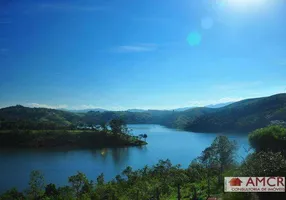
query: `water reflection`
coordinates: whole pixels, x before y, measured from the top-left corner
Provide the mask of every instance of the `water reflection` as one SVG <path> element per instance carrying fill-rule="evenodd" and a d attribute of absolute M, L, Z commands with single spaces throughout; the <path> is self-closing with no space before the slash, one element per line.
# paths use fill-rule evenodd
<path fill-rule="evenodd" d="M 0 150 L 0 192 L 15 186 L 21 190 L 26 188 L 29 180 L 29 175 L 30 171 L 37 169 L 41 170 L 45 175 L 46 181 L 55 183 L 59 185 L 63 185 L 67 184 L 67 177 L 74 175 L 78 170 L 84 173 L 91 179 L 95 179 L 100 173 L 104 173 L 106 180 L 110 180 L 123 171 L 128 165 L 135 169 L 139 169 L 147 165 L 151 166 L 157 163 L 159 159 L 170 159 L 173 164 L 181 164 L 184 168 L 188 166 L 193 159 L 200 155 L 205 148 L 209 146 L 218 134 L 213 134 L 195 133 L 171 129 L 162 126 L 152 125 L 129 125 L 133 130 L 134 135 L 138 135 L 143 133 L 148 135 L 147 141 L 149 145 L 140 147 L 118 148 L 84 149 L 66 149 L 28 150 L 18 149 Z M 237 141 L 239 145 L 238 156 L 243 157 L 247 155 L 244 149 L 249 147 L 246 134 L 236 133 L 238 134 L 227 134 L 228 137 Z"/>
<path fill-rule="evenodd" d="M 146 151 L 147 150 L 147 146 L 145 145 L 146 146 L 143 146 L 133 147 L 136 148 L 140 150 Z"/>
<path fill-rule="evenodd" d="M 107 159 L 108 153 L 108 148 L 103 148 L 101 149 L 95 149 L 91 150 L 92 157 L 96 160 L 105 161 Z"/>
<path fill-rule="evenodd" d="M 100 150 L 100 154 L 104 159 L 107 155 L 108 149 L 106 148 L 104 148 Z"/>
<path fill-rule="evenodd" d="M 120 166 L 128 161 L 129 157 L 129 148 L 125 147 L 126 148 L 117 148 L 111 149 L 111 153 L 113 161 L 113 162 L 116 166 Z"/>
<path fill-rule="evenodd" d="M 98 161 L 104 163 L 106 163 L 110 161 L 111 159 L 112 164 L 116 166 L 121 166 L 128 162 L 129 156 L 129 149 L 128 147 L 124 147 L 122 148 L 105 148 L 94 150 L 91 151 L 92 156 Z"/>

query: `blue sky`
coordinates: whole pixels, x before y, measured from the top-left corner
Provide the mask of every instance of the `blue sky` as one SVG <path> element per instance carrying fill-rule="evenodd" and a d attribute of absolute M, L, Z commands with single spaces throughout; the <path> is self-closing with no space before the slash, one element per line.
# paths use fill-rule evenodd
<path fill-rule="evenodd" d="M 0 107 L 18 104 L 29 106 L 58 108 L 81 109 L 100 107 L 115 110 L 122 110 L 132 108 L 169 109 L 190 106 L 201 106 L 209 104 L 240 100 L 244 98 L 266 96 L 286 91 L 286 28 L 285 23 L 286 1 L 282 0 L 200 0 L 80 0 L 61 0 L 53 1 L 35 0 L 15 1 L 1 1 L 0 10 Z"/>

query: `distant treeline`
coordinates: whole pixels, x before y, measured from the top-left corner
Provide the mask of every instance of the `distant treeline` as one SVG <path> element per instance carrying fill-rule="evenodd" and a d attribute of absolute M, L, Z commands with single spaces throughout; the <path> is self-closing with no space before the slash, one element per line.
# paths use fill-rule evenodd
<path fill-rule="evenodd" d="M 112 130 L 107 130 L 106 125 L 102 125 L 102 130 L 28 130 L 30 129 L 22 130 L 18 129 L 6 130 L 0 130 L 0 147 L 34 147 L 38 148 L 43 147 L 61 147 L 84 148 L 112 147 L 129 146 L 138 146 L 147 144 L 142 139 L 143 137 L 132 136 L 123 121 L 117 120 L 112 120 L 109 124 Z"/>

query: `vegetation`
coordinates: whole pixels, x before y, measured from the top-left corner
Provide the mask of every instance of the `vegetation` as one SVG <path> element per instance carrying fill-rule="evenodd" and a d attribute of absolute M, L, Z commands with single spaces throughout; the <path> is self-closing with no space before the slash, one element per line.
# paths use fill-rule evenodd
<path fill-rule="evenodd" d="M 182 169 L 179 165 L 173 166 L 170 160 L 160 160 L 156 165 L 137 170 L 128 167 L 111 181 L 105 182 L 103 173 L 94 181 L 90 181 L 83 173 L 79 172 L 75 175 L 68 178 L 69 185 L 58 187 L 52 183 L 46 185 L 44 178 L 40 171 L 32 171 L 27 191 L 21 192 L 14 188 L 1 195 L 0 200 L 19 199 L 43 199 L 47 200 L 82 199 L 108 200 L 115 199 L 125 200 L 136 199 L 205 199 L 210 196 L 215 196 L 223 199 L 244 200 L 285 199 L 285 193 L 223 193 L 223 176 L 286 176 L 286 128 L 281 126 L 286 119 L 286 94 L 280 94 L 269 97 L 245 100 L 222 108 L 194 108 L 183 112 L 150 110 L 142 112 L 99 112 L 75 113 L 57 110 L 40 108 L 28 108 L 21 106 L 17 106 L 0 109 L 0 147 L 75 147 L 84 148 L 135 145 L 142 145 L 147 144 L 142 139 L 146 141 L 147 135 L 143 133 L 137 137 L 131 135 L 125 123 L 152 123 L 194 131 L 205 132 L 247 131 L 257 129 L 249 134 L 249 142 L 254 151 L 239 165 L 235 162 L 236 144 L 224 136 L 217 137 L 210 146 L 205 149 L 199 157 L 192 161 L 187 169 Z M 92 128 L 94 124 L 99 124 L 101 128 L 89 130 L 77 130 L 78 125 L 88 125 Z M 279 125 L 263 127 L 274 122 Z"/>
<path fill-rule="evenodd" d="M 240 166 L 232 171 L 232 176 L 254 176 L 261 177 L 265 176 L 268 177 L 275 176 L 279 176 L 286 177 L 286 157 L 283 151 L 286 146 L 286 140 L 283 141 L 284 149 L 282 147 L 279 152 L 275 146 L 282 143 L 279 137 L 274 137 L 268 141 L 269 145 L 266 149 L 265 146 L 265 142 L 262 138 L 270 136 L 271 137 L 282 132 L 285 134 L 286 128 L 277 126 L 270 126 L 265 128 L 256 130 L 249 135 L 250 146 L 254 149 L 254 152 L 248 155 L 248 156 Z M 277 199 L 285 199 L 286 195 L 285 193 L 232 193 L 225 195 L 227 199 L 241 200 L 256 199 L 260 200 Z"/>
<path fill-rule="evenodd" d="M 141 137 L 133 136 L 130 133 L 128 129 L 122 120 L 115 119 L 110 121 L 109 126 L 111 127 L 111 131 L 106 128 L 107 124 L 104 124 L 101 130 L 67 130 L 63 129 L 55 130 L 22 130 L 18 129 L 6 130 L 0 130 L 0 147 L 29 147 L 33 148 L 48 147 L 57 147 L 80 148 L 117 147 L 124 146 L 136 146 L 148 144 L 146 142 L 146 140 L 142 142 Z"/>
<path fill-rule="evenodd" d="M 273 123 L 281 122 L 283 124 L 286 120 L 286 94 L 279 94 L 268 97 L 252 99 L 244 100 L 221 108 L 215 109 L 216 111 L 201 116 L 190 122 L 186 125 L 185 129 L 198 132 L 220 132 L 237 131 L 241 131 L 245 132 L 250 131 L 267 126 Z"/>
<path fill-rule="evenodd" d="M 80 115 L 69 112 L 52 109 L 40 108 L 28 108 L 19 105 L 0 109 L 0 130 L 14 130 L 18 129 L 23 130 L 51 130 L 74 129 L 76 124 L 80 121 Z"/>
<path fill-rule="evenodd" d="M 73 148 L 88 148 L 109 147 L 132 146 L 138 146 L 148 144 L 144 141 L 143 141 L 138 137 L 127 134 L 113 134 L 112 132 L 108 132 L 93 130 L 35 130 L 14 130 L 10 131 L 0 131 L 0 147 L 10 147 L 21 148 L 25 147 L 34 148 L 64 147 Z"/>
<path fill-rule="evenodd" d="M 207 147 L 197 159 L 193 160 L 187 169 L 183 169 L 178 165 L 172 165 L 171 160 L 161 160 L 155 165 L 151 167 L 146 166 L 138 170 L 134 170 L 130 167 L 128 167 L 111 181 L 105 182 L 103 173 L 94 181 L 89 180 L 84 174 L 80 172 L 68 178 L 69 185 L 58 187 L 52 183 L 46 185 L 43 175 L 40 171 L 31 171 L 29 186 L 23 193 L 14 188 L 6 192 L 0 196 L 0 200 L 12 200 L 16 199 L 20 200 L 29 199 L 54 200 L 76 199 L 85 200 L 93 199 L 96 200 L 113 200 L 160 199 L 164 200 L 181 199 L 205 199 L 208 197 L 218 197 L 224 200 L 257 200 L 280 199 L 285 199 L 285 193 L 223 193 L 223 186 L 222 181 L 224 176 L 286 176 L 286 159 L 285 155 L 276 149 L 271 149 L 281 142 L 279 137 L 273 137 L 268 148 L 264 149 L 264 141 L 259 138 L 265 135 L 276 135 L 278 130 L 284 133 L 286 129 L 282 127 L 272 126 L 257 130 L 250 134 L 249 140 L 252 140 L 251 145 L 255 151 L 252 153 L 239 165 L 235 163 L 236 143 L 230 140 L 225 136 L 218 136 L 209 147 Z M 284 139 L 284 145 L 286 144 Z"/>
<path fill-rule="evenodd" d="M 65 111 L 41 108 L 28 108 L 21 106 L 17 106 L 0 109 L 0 130 L 9 130 L 13 129 L 30 130 L 73 130 L 80 124 L 88 125 L 93 124 L 105 124 L 109 122 L 113 119 L 120 119 L 129 124 L 158 124 L 173 128 L 177 128 L 197 132 L 225 132 L 236 131 L 247 132 L 273 124 L 286 125 L 286 94 L 278 94 L 268 97 L 244 100 L 221 108 L 194 108 L 184 111 L 177 111 L 151 110 L 135 112 L 125 111 L 120 111 L 116 112 L 110 111 L 92 111 L 85 113 L 74 113 Z"/>
<path fill-rule="evenodd" d="M 274 125 L 276 126 L 271 126 L 261 129 L 255 130 L 254 132 L 249 135 L 249 141 L 251 145 L 256 151 L 257 152 L 266 151 L 270 150 L 274 152 L 280 152 L 284 154 L 285 157 L 286 155 L 286 129 L 280 126 Z"/>

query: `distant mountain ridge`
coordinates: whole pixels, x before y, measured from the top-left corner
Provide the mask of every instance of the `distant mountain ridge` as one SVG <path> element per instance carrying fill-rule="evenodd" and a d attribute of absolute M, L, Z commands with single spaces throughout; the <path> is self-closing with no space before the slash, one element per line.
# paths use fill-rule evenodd
<path fill-rule="evenodd" d="M 129 112 L 146 112 L 148 110 L 140 109 L 129 109 L 125 111 Z"/>
<path fill-rule="evenodd" d="M 76 113 L 86 113 L 91 111 L 94 112 L 104 112 L 108 111 L 108 110 L 100 108 L 96 108 L 92 109 L 80 109 L 76 110 L 78 109 L 74 110 L 76 109 L 72 110 L 66 109 L 61 109 L 63 110 Z"/>
<path fill-rule="evenodd" d="M 226 102 L 224 103 L 212 104 L 204 106 L 202 107 L 211 108 L 220 108 L 231 104 L 235 102 Z M 189 107 L 185 107 L 174 109 L 174 111 L 180 111 L 178 112 L 184 111 L 195 108 L 198 108 L 195 106 L 191 106 Z"/>
<path fill-rule="evenodd" d="M 225 103 L 211 104 L 204 107 L 213 108 L 219 108 L 227 106 L 236 102 L 225 102 Z"/>
<path fill-rule="evenodd" d="M 29 129 L 46 128 L 53 129 L 67 127 L 74 127 L 79 124 L 101 124 L 115 118 L 122 118 L 126 123 L 133 124 L 160 124 L 169 127 L 183 129 L 196 132 L 223 132 L 238 131 L 245 132 L 266 126 L 272 123 L 282 123 L 286 122 L 286 93 L 271 96 L 244 100 L 217 108 L 203 107 L 190 108 L 182 111 L 168 110 L 144 110 L 132 109 L 128 111 L 100 111 L 74 112 L 43 108 L 29 108 L 21 106 L 14 106 L 0 109 L 0 129 L 11 128 L 25 128 Z"/>
<path fill-rule="evenodd" d="M 110 111 L 110 110 L 99 108 L 96 108 L 92 109 L 58 109 L 60 110 L 72 112 L 77 113 L 86 113 L 91 111 L 94 112 L 103 112 Z M 225 103 L 213 104 L 205 106 L 203 107 L 214 108 L 218 108 L 223 107 L 235 102 L 229 102 Z M 191 106 L 189 107 L 185 107 L 173 109 L 167 109 L 163 111 L 169 110 L 167 111 L 174 111 L 172 110 L 179 112 L 185 111 L 193 108 L 197 108 L 195 106 Z M 128 109 L 125 111 L 130 112 L 147 112 L 152 109 L 138 109 L 134 108 L 136 109 Z"/>
<path fill-rule="evenodd" d="M 225 102 L 227 103 L 211 104 L 203 107 L 212 108 L 218 108 L 226 106 L 231 104 L 235 102 Z M 169 111 L 173 111 L 173 110 L 177 112 L 182 112 L 190 109 L 197 108 L 196 106 L 192 106 L 188 107 L 185 107 L 173 109 L 166 109 Z M 125 111 L 134 112 L 146 112 L 149 110 L 139 109 L 129 109 Z"/>

